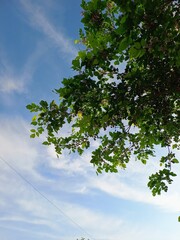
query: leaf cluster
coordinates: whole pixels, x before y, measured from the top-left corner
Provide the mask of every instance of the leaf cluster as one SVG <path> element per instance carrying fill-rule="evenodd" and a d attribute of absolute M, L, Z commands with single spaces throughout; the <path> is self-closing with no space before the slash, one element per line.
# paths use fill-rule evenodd
<path fill-rule="evenodd" d="M 167 149 L 167 155 L 158 160 L 163 169 L 149 177 L 148 185 L 152 191 L 153 195 L 160 194 L 162 190 L 167 192 L 167 184 L 171 183 L 175 174 L 171 171 L 172 165 L 178 163 L 174 151 L 179 148 L 180 110 L 180 52 L 179 44 L 180 40 L 179 27 L 179 1 L 153 0 L 119 1 L 115 0 L 95 0 L 87 1 L 83 0 L 81 6 L 83 10 L 82 15 L 82 22 L 85 28 L 80 30 L 80 39 L 75 42 L 84 45 L 84 50 L 81 50 L 72 62 L 72 67 L 75 72 L 73 77 L 63 79 L 61 89 L 55 89 L 60 98 L 59 103 L 42 101 L 37 105 L 33 103 L 26 107 L 32 112 L 37 112 L 31 123 L 36 128 L 32 130 L 31 137 L 39 136 L 46 128 L 48 140 L 43 143 L 47 145 L 54 144 L 57 153 L 61 155 L 63 148 L 81 154 L 91 146 L 92 139 L 100 141 L 100 145 L 92 153 L 91 163 L 95 165 L 98 173 L 104 171 L 117 172 L 119 168 L 125 168 L 133 155 L 145 165 L 151 156 L 156 156 L 156 146 Z M 65 124 L 69 124 L 70 132 L 69 136 L 62 136 L 61 131 Z M 125 64 L 125 71 L 121 71 L 121 64 Z"/>

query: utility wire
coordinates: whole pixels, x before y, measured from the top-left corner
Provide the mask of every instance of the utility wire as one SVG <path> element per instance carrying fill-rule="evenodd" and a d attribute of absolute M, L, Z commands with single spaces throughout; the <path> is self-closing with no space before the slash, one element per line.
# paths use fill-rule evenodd
<path fill-rule="evenodd" d="M 6 160 L 0 156 L 1 161 L 3 162 L 13 171 L 24 181 L 34 189 L 34 191 L 35 191 L 43 198 L 47 201 L 61 213 L 61 215 L 62 215 L 70 221 L 78 228 L 84 233 L 88 236 L 93 240 L 97 240 L 93 238 L 91 234 L 90 234 L 83 228 L 70 217 L 65 213 L 54 203 L 50 200 L 42 193 L 29 181 L 20 173 L 19 173 L 17 169 L 13 166 Z"/>

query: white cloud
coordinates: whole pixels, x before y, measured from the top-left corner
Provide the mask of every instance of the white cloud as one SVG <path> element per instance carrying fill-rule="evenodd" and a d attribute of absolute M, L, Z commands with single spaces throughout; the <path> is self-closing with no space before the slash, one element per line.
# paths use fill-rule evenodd
<path fill-rule="evenodd" d="M 37 29 L 47 36 L 58 48 L 61 52 L 69 55 L 71 59 L 77 54 L 77 50 L 74 46 L 74 45 L 71 41 L 62 31 L 58 31 L 56 27 L 52 24 L 44 12 L 44 9 L 37 4 L 32 4 L 32 2 L 30 1 L 24 1 L 22 0 L 20 1 L 22 5 L 24 10 L 28 13 L 29 21 L 30 24 L 36 29 Z"/>
<path fill-rule="evenodd" d="M 109 217 L 107 222 L 105 215 L 89 210 L 91 209 L 84 208 L 78 205 L 57 200 L 60 190 L 56 185 L 54 189 L 55 195 L 51 195 L 48 190 L 50 186 L 48 182 L 49 178 L 41 178 L 37 171 L 37 167 L 40 163 L 43 164 L 42 159 L 39 154 L 37 148 L 31 142 L 26 122 L 19 118 L 15 118 L 8 121 L 5 117 L 1 116 L 0 125 L 1 125 L 0 134 L 1 156 L 23 176 L 38 188 L 45 187 L 45 193 L 42 194 L 50 201 L 45 199 L 22 179 L 10 168 L 2 160 L 0 163 L 1 166 L 0 171 L 0 183 L 1 202 L 0 209 L 4 208 L 4 216 L 0 217 L 1 224 L 7 225 L 14 227 L 19 223 L 26 224 L 45 226 L 59 234 L 64 233 L 65 229 L 71 229 L 72 223 L 68 218 L 59 212 L 57 210 L 54 206 L 50 204 L 51 199 L 66 214 L 81 226 L 90 230 L 95 230 L 98 223 L 101 222 L 101 227 L 99 228 L 99 232 L 104 231 L 107 227 L 108 224 L 112 224 L 115 220 L 114 228 L 120 226 L 123 220 L 116 219 Z M 37 234 L 41 234 L 41 229 L 39 229 Z M 77 228 L 77 226 L 73 226 L 73 228 Z M 77 188 L 78 183 L 75 183 Z"/>
<path fill-rule="evenodd" d="M 104 173 L 97 176 L 94 173 L 95 169 L 90 162 L 91 156 L 91 151 L 87 150 L 82 156 L 74 155 L 62 154 L 58 160 L 53 147 L 49 147 L 51 148 L 47 149 L 49 158 L 49 166 L 54 169 L 59 169 L 59 171 L 65 171 L 69 175 L 78 175 L 83 177 L 83 185 L 81 182 L 81 185 L 77 184 L 70 187 L 70 191 L 82 193 L 83 194 L 92 193 L 94 188 L 106 193 L 114 197 L 120 198 L 152 205 L 157 207 L 165 211 L 172 212 L 172 213 L 180 211 L 180 204 L 177 203 L 180 202 L 180 188 L 178 187 L 180 178 L 180 176 L 175 177 L 174 182 L 169 186 L 169 190 L 167 193 L 163 193 L 159 196 L 153 197 L 150 190 L 147 186 L 149 176 L 159 170 L 159 162 L 157 158 L 151 158 L 145 166 L 139 161 L 135 161 L 133 158 L 128 165 L 126 170 L 119 170 L 119 173 L 115 174 L 111 173 L 110 174 Z M 173 171 L 178 172 L 177 167 Z"/>
<path fill-rule="evenodd" d="M 50 167 L 61 170 L 66 171 L 66 174 L 77 174 L 84 175 L 88 173 L 86 172 L 89 172 L 91 166 L 89 162 L 88 161 L 90 158 L 90 154 L 88 154 L 80 156 L 76 154 L 69 155 L 67 152 L 67 151 L 62 153 L 59 157 L 58 159 L 55 152 L 53 146 L 51 146 L 46 150 L 48 151 Z"/>
<path fill-rule="evenodd" d="M 145 185 L 146 176 L 154 169 L 140 164 L 131 162 L 130 168 L 117 174 L 104 174 L 96 176 L 92 167 L 89 162 L 90 156 L 89 151 L 81 157 L 77 157 L 74 159 L 69 155 L 63 154 L 60 159 L 56 159 L 52 148 L 48 149 L 49 155 L 46 154 L 46 147 L 41 148 L 38 141 L 29 139 L 29 134 L 26 122 L 20 118 L 8 119 L 1 115 L 0 126 L 1 124 L 0 135 L 1 155 L 17 168 L 20 173 L 32 182 L 42 193 L 68 216 L 88 232 L 92 234 L 95 238 L 105 240 L 122 239 L 126 240 L 142 238 L 146 235 L 146 230 L 142 230 L 138 225 L 132 226 L 120 216 L 119 217 L 93 209 L 88 208 L 78 204 L 73 203 L 73 193 L 84 194 L 91 196 L 98 190 L 116 198 L 149 204 L 169 212 L 179 212 L 180 192 L 178 185 L 179 180 L 176 181 L 174 188 L 170 189 L 170 193 L 164 194 L 162 196 L 153 198 L 150 192 Z M 37 235 L 48 234 L 48 230 L 54 233 L 48 237 L 55 238 L 69 232 L 69 239 L 74 240 L 71 235 L 75 228 L 77 233 L 83 237 L 83 233 L 66 217 L 23 180 L 5 164 L 1 162 L 0 175 L 0 185 L 1 201 L 0 210 L 3 209 L 4 215 L 1 216 L 0 221 L 2 226 L 15 227 L 20 228 L 18 224 L 21 223 L 25 225 L 24 229 L 28 229 L 29 224 L 38 228 Z M 49 172 L 42 177 L 41 167 L 46 166 Z M 62 191 L 70 196 L 65 202 L 61 197 Z M 55 178 L 51 179 L 50 175 L 54 174 Z"/>
<path fill-rule="evenodd" d="M 38 154 L 37 149 L 34 147 L 32 142 L 29 137 L 29 131 L 28 126 L 25 121 L 18 117 L 16 117 L 13 119 L 8 119 L 4 116 L 1 115 L 0 126 L 1 124 L 0 135 L 1 155 L 4 159 L 11 160 L 11 161 L 16 163 L 16 167 L 17 166 L 23 170 L 32 170 L 35 165 L 37 164 Z"/>
<path fill-rule="evenodd" d="M 116 231 L 121 232 L 117 229 L 121 229 L 122 225 L 124 224 L 122 219 L 117 217 L 114 217 L 108 214 L 103 214 L 97 211 L 96 212 L 89 209 L 78 206 L 73 204 L 72 207 L 68 206 L 68 210 L 66 210 L 67 214 L 73 218 L 74 220 L 80 224 L 80 226 L 87 230 L 90 233 L 94 233 L 94 234 L 98 239 L 103 237 L 103 236 L 105 232 L 106 238 L 111 237 L 113 236 Z"/>
<path fill-rule="evenodd" d="M 18 80 L 11 76 L 1 75 L 0 78 L 0 91 L 3 93 L 20 92 L 22 92 L 24 89 L 24 83 Z"/>
<path fill-rule="evenodd" d="M 106 236 L 110 239 L 118 233 L 117 229 L 121 229 L 124 223 L 122 219 L 97 211 L 91 210 L 85 207 L 72 203 L 72 201 L 66 202 L 58 200 L 61 190 L 55 182 L 50 184 L 48 175 L 45 179 L 41 179 L 38 175 L 36 167 L 44 160 L 39 156 L 40 149 L 35 147 L 36 143 L 32 144 L 30 139 L 26 122 L 19 118 L 7 120 L 5 117 L 1 116 L 0 124 L 2 128 L 0 130 L 0 143 L 2 147 L 1 155 L 21 173 L 25 178 L 30 180 L 37 188 L 42 189 L 41 191 L 44 195 L 64 212 L 68 216 L 85 230 L 102 239 L 102 233 L 106 231 Z M 19 223 L 25 224 L 24 230 L 28 229 L 28 223 L 34 226 L 38 226 L 37 236 L 44 232 L 45 236 L 47 231 L 41 230 L 41 227 L 49 229 L 54 232 L 54 237 L 65 234 L 65 231 L 70 231 L 69 236 L 71 235 L 72 229 L 76 228 L 76 232 L 81 236 L 85 234 L 72 223 L 67 217 L 62 214 L 52 205 L 23 180 L 13 171 L 8 166 L 1 162 L 0 186 L 1 200 L 3 204 L 0 207 L 4 209 L 4 216 L 1 216 L 0 220 L 2 226 L 9 226 L 10 229 L 14 227 L 19 231 L 22 231 L 18 224 Z M 92 169 L 91 165 L 87 163 L 87 154 L 84 164 L 82 158 L 78 159 L 72 164 L 68 162 L 69 165 L 59 170 L 66 172 L 66 167 L 72 170 L 74 175 L 76 170 L 76 177 L 81 175 L 88 177 L 82 186 L 89 188 L 88 183 L 89 173 Z M 79 190 L 79 181 L 74 181 L 72 185 L 74 189 L 69 189 L 69 194 Z M 59 175 L 59 180 L 61 179 L 62 184 L 68 180 L 68 174 L 65 181 Z M 51 195 L 48 189 L 51 189 L 55 194 Z M 57 165 L 53 168 L 58 169 Z M 49 169 L 50 173 L 53 169 Z M 82 171 L 84 167 L 86 170 Z"/>
<path fill-rule="evenodd" d="M 44 225 L 49 227 L 49 222 L 47 220 L 41 219 L 28 219 L 24 217 L 20 216 L 7 216 L 5 217 L 0 217 L 0 221 L 2 221 L 0 222 L 5 221 L 18 222 L 31 224 L 38 225 Z M 51 226 L 54 226 L 52 223 Z"/>
<path fill-rule="evenodd" d="M 167 193 L 163 193 L 159 196 L 153 197 L 150 190 L 147 186 L 148 178 L 151 174 L 159 170 L 158 163 L 157 159 L 153 158 L 145 165 L 138 161 L 131 160 L 126 170 L 120 170 L 118 174 L 111 174 L 104 173 L 97 176 L 94 174 L 95 170 L 92 166 L 90 162 L 91 154 L 88 150 L 84 155 L 80 156 L 75 155 L 74 157 L 64 154 L 57 159 L 53 148 L 49 148 L 48 152 L 49 156 L 49 166 L 60 171 L 64 171 L 68 174 L 73 176 L 77 174 L 83 177 L 83 183 L 79 184 L 77 183 L 68 189 L 74 192 L 78 192 L 84 194 L 92 193 L 94 188 L 110 195 L 122 199 L 126 199 L 131 201 L 140 202 L 154 206 L 168 212 L 177 213 L 180 211 L 180 199 L 179 176 L 176 177 L 172 185 L 169 185 L 169 190 Z"/>
<path fill-rule="evenodd" d="M 1 226 L 1 230 L 6 229 L 10 231 L 8 232 L 12 232 L 14 231 L 18 232 L 22 232 L 31 236 L 31 239 L 38 236 L 38 239 L 42 239 L 42 240 L 46 239 L 50 240 L 48 239 L 65 240 L 62 238 L 60 238 L 57 236 L 43 232 L 42 232 L 35 230 L 33 231 L 32 229 L 28 229 L 23 227 L 16 227 L 12 225 L 5 225 L 1 223 L 0 228 Z M 9 240 L 9 237 L 8 239 L 3 238 L 3 240 Z M 1 237 L 1 233 L 0 235 Z M 14 238 L 14 235 L 13 236 Z"/>
<path fill-rule="evenodd" d="M 110 195 L 121 199 L 125 199 L 137 202 L 141 202 L 147 204 L 158 207 L 163 210 L 169 212 L 180 213 L 180 198 L 179 179 L 179 175 L 172 185 L 169 186 L 169 190 L 167 193 L 163 193 L 159 196 L 153 197 L 150 191 L 146 185 L 148 180 L 147 177 L 152 172 L 148 170 L 148 166 L 145 166 L 144 169 L 142 168 L 143 171 L 137 170 L 138 174 L 132 173 L 127 170 L 123 172 L 125 173 L 120 172 L 119 174 L 103 174 L 99 176 L 90 180 L 90 186 L 94 188 L 102 191 Z M 138 167 L 135 164 L 134 167 Z"/>
<path fill-rule="evenodd" d="M 26 60 L 24 66 L 20 69 L 16 69 L 15 71 L 15 66 L 10 63 L 7 56 L 2 47 L 1 46 L 0 66 L 1 64 L 0 73 L 0 92 L 6 94 L 15 93 L 13 92 L 20 93 L 25 92 L 27 91 L 27 87 L 32 78 L 35 71 L 36 70 L 37 62 L 42 55 L 44 54 L 47 49 L 43 43 L 38 43 L 34 51 Z"/>
<path fill-rule="evenodd" d="M 19 92 L 23 91 L 24 87 L 23 85 L 24 85 L 22 81 L 21 82 L 18 78 L 16 79 L 15 79 L 16 77 L 13 71 L 12 67 L 7 60 L 7 58 L 1 47 L 0 66 L 1 66 L 0 71 L 0 92 L 4 93 L 8 93 L 16 91 Z"/>
<path fill-rule="evenodd" d="M 118 174 L 111 174 L 104 173 L 97 176 L 93 173 L 95 170 L 89 162 L 91 157 L 91 153 L 87 149 L 86 153 L 81 156 L 76 156 L 73 158 L 67 154 L 62 154 L 59 159 L 57 159 L 54 150 L 52 146 L 48 151 L 50 158 L 49 165 L 55 169 L 63 170 L 67 174 L 72 175 L 76 174 L 84 176 L 84 184 L 79 185 L 79 192 L 86 193 L 90 192 L 93 189 L 97 189 L 110 195 L 117 198 L 130 200 L 132 201 L 145 203 L 154 206 L 158 207 L 163 210 L 169 212 L 180 212 L 180 206 L 179 204 L 180 200 L 180 189 L 179 184 L 180 176 L 175 177 L 174 182 L 169 186 L 169 190 L 167 193 L 163 193 L 159 196 L 153 197 L 150 190 L 147 186 L 148 178 L 151 174 L 156 172 L 159 168 L 158 161 L 154 158 L 150 159 L 146 166 L 141 163 L 142 162 L 132 160 L 127 166 L 127 170 L 120 170 Z M 178 168 L 173 171 L 178 172 Z M 76 184 L 75 188 L 78 186 Z"/>

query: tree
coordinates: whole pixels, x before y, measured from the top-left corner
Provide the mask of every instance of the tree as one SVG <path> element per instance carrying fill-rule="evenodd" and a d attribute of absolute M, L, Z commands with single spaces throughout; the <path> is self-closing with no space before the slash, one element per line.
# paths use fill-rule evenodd
<path fill-rule="evenodd" d="M 32 103 L 26 107 L 32 112 L 38 112 L 32 120 L 32 124 L 36 128 L 31 130 L 31 137 L 39 136 L 46 128 L 47 132 L 47 139 L 43 144 L 47 145 L 54 144 L 57 154 L 61 154 L 63 149 L 68 149 L 73 152 L 83 153 L 85 149 L 90 148 L 92 139 L 100 141 L 100 145 L 92 153 L 91 163 L 95 165 L 98 173 L 104 172 L 117 172 L 119 168 L 125 169 L 132 155 L 144 164 L 152 156 L 156 156 L 156 147 L 167 148 L 167 154 L 159 159 L 161 167 L 158 173 L 150 175 L 148 185 L 154 195 L 160 194 L 162 190 L 167 191 L 167 183 L 172 183 L 172 178 L 177 175 L 171 170 L 173 164 L 178 163 L 174 150 L 179 149 L 180 109 L 180 80 L 179 19 L 179 1 L 165 0 L 95 0 L 87 1 L 82 0 L 82 22 L 85 28 L 80 30 L 80 39 L 74 43 L 84 45 L 83 50 L 79 51 L 77 56 L 72 62 L 72 67 L 75 72 L 73 77 L 62 79 L 63 87 L 55 90 L 60 98 L 59 104 L 54 101 L 49 103 L 43 100 L 38 104 Z M 71 131 L 70 135 L 62 138 L 61 130 L 65 124 L 69 124 Z M 125 65 L 124 71 L 121 70 L 121 64 Z"/>

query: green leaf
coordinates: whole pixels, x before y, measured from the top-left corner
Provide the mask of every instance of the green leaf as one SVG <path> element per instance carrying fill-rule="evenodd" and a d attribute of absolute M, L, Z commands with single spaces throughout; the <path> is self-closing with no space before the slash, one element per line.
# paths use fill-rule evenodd
<path fill-rule="evenodd" d="M 44 140 L 43 145 L 49 145 L 51 144 L 47 141 L 45 141 Z"/>
<path fill-rule="evenodd" d="M 130 58 L 137 58 L 140 54 L 141 53 L 139 49 L 138 51 L 134 46 L 129 49 Z"/>
<path fill-rule="evenodd" d="M 34 129 L 29 130 L 33 133 L 35 133 L 37 131 Z"/>
<path fill-rule="evenodd" d="M 175 149 L 179 146 L 177 144 L 173 144 L 172 148 Z"/>
<path fill-rule="evenodd" d="M 79 40 L 75 40 L 74 43 L 77 44 L 79 43 Z"/>
<path fill-rule="evenodd" d="M 33 104 L 29 104 L 25 107 L 29 110 L 31 110 L 33 108 L 32 105 Z"/>
<path fill-rule="evenodd" d="M 145 159 L 142 159 L 141 162 L 145 165 L 147 162 Z"/>
<path fill-rule="evenodd" d="M 49 104 L 45 101 L 41 100 L 40 103 L 40 104 L 43 108 L 47 109 L 48 105 Z"/>
<path fill-rule="evenodd" d="M 73 60 L 72 63 L 72 67 L 75 71 L 76 70 L 80 68 L 80 62 L 78 58 L 77 58 Z"/>
<path fill-rule="evenodd" d="M 141 45 L 143 48 L 146 44 L 146 43 L 145 39 L 141 39 Z"/>
<path fill-rule="evenodd" d="M 125 38 L 120 42 L 118 50 L 121 52 L 126 49 L 129 45 L 129 38 L 125 37 L 127 38 Z"/>
<path fill-rule="evenodd" d="M 30 123 L 32 124 L 30 125 L 32 125 L 36 126 L 38 123 L 34 121 Z"/>
<path fill-rule="evenodd" d="M 122 25 L 126 20 L 127 18 L 127 15 L 124 15 L 121 20 L 120 22 L 121 22 Z"/>
<path fill-rule="evenodd" d="M 97 60 L 99 59 L 94 59 L 93 61 L 93 65 L 97 65 L 99 61 Z"/>
<path fill-rule="evenodd" d="M 31 111 L 29 112 L 36 112 L 40 109 L 39 106 L 34 103 L 30 103 L 32 104 L 29 104 L 25 107 L 29 110 Z"/>
<path fill-rule="evenodd" d="M 36 134 L 35 136 L 35 133 L 34 133 L 30 135 L 30 138 L 35 138 Z"/>
<path fill-rule="evenodd" d="M 84 51 L 79 51 L 78 56 L 79 54 L 79 58 L 84 59 L 86 56 L 86 52 Z"/>
<path fill-rule="evenodd" d="M 140 42 L 136 42 L 134 45 L 134 48 L 139 49 L 141 49 L 141 45 Z"/>
<path fill-rule="evenodd" d="M 173 158 L 172 161 L 174 163 L 179 163 L 179 160 L 177 158 Z"/>
<path fill-rule="evenodd" d="M 36 114 L 34 117 L 33 115 L 32 122 L 35 122 L 37 118 Z"/>
<path fill-rule="evenodd" d="M 119 61 L 117 59 L 115 62 L 114 60 L 114 65 L 119 65 Z"/>

